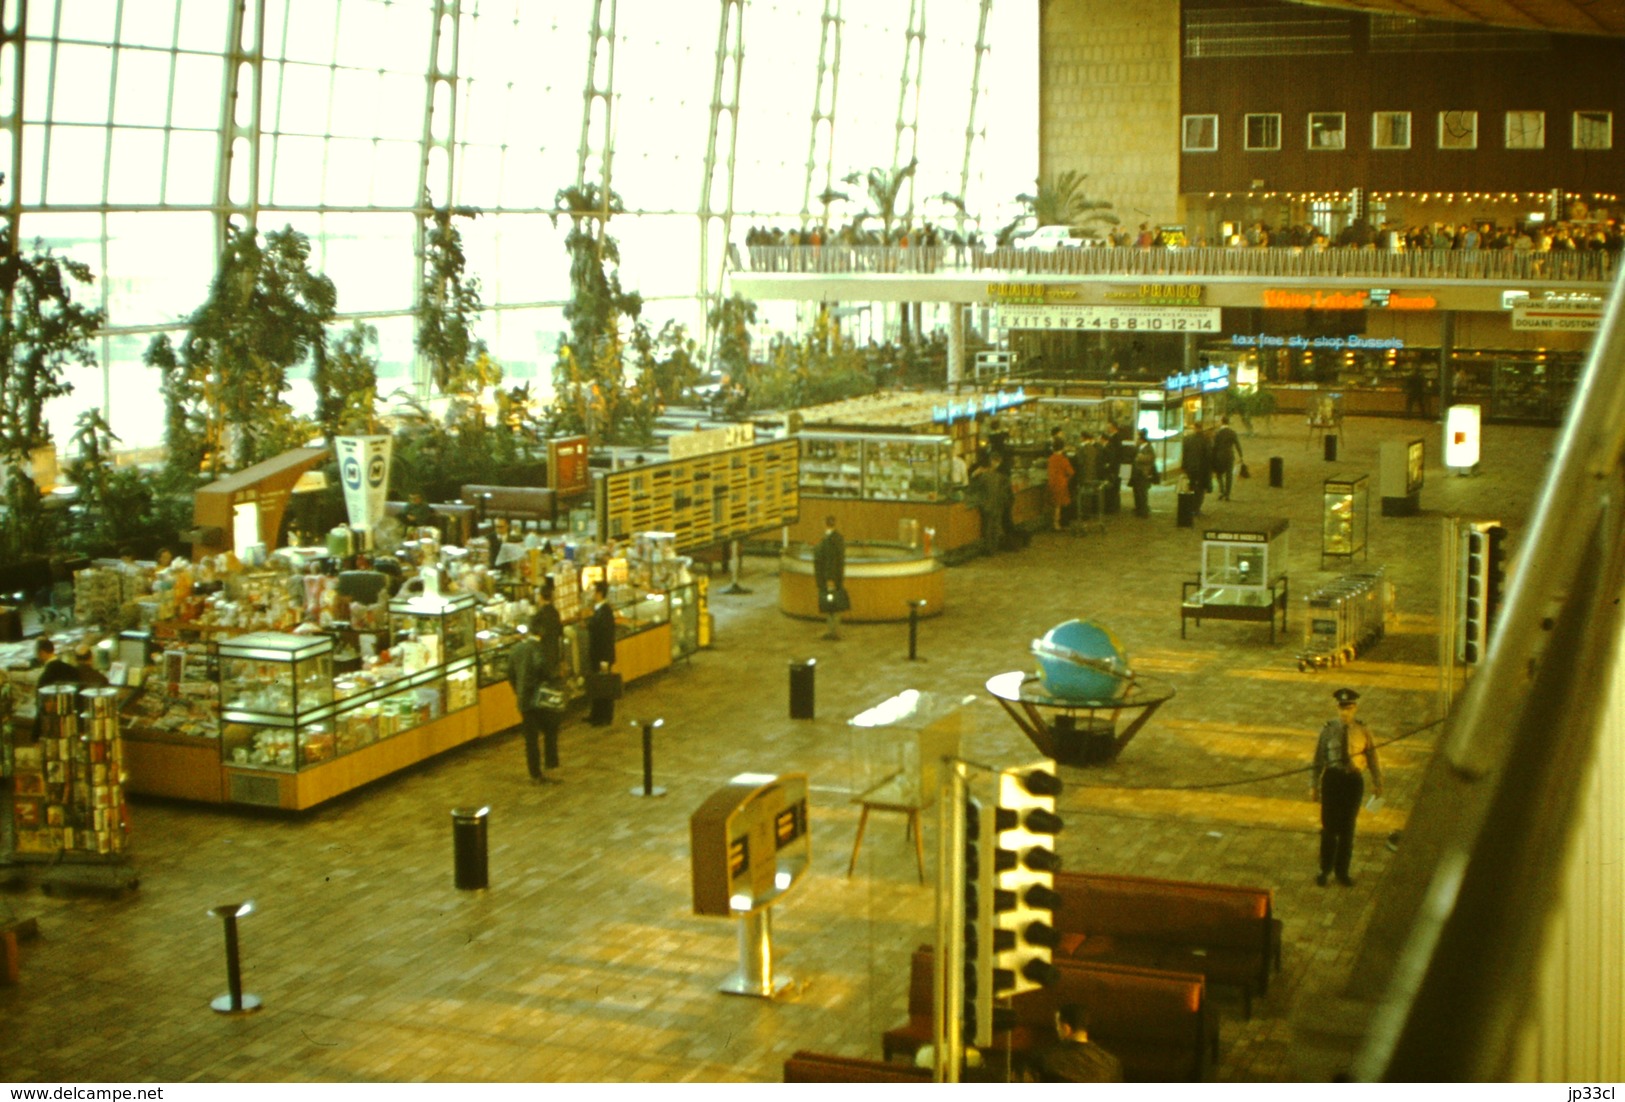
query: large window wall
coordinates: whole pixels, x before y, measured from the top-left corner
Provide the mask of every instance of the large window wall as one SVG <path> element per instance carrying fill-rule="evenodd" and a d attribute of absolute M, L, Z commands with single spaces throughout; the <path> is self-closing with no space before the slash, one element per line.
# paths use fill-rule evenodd
<path fill-rule="evenodd" d="M 75 392 L 50 409 L 59 447 L 80 410 L 100 405 L 127 446 L 157 444 L 162 422 L 155 377 L 139 361 L 154 333 L 178 327 L 208 292 L 221 217 L 252 211 L 262 231 L 290 224 L 312 238 L 312 264 L 335 280 L 343 322 L 360 317 L 378 328 L 384 391 L 411 385 L 418 181 L 426 176 L 433 200 L 479 209 L 481 217 L 461 224 L 470 266 L 489 308 L 479 330 L 511 378 L 548 384 L 568 293 L 564 229 L 549 218 L 557 191 L 577 181 L 593 4 L 587 0 L 443 0 L 439 58 L 432 62 L 435 0 L 247 0 L 235 108 L 228 106 L 231 2 L 216 0 L 30 0 L 23 53 L 0 56 L 0 87 L 8 114 L 22 70 L 19 152 L 0 142 L 1 202 L 20 218 L 20 236 L 85 261 L 99 277 L 89 296 L 109 312 L 97 370 L 74 369 Z M 824 15 L 841 16 L 831 166 L 834 178 L 894 164 L 908 28 L 922 26 L 914 216 L 952 227 L 955 210 L 936 196 L 960 193 L 981 7 L 967 0 L 748 0 L 745 5 L 730 240 L 741 244 L 750 227 L 800 225 Z M 612 88 L 612 184 L 630 210 L 609 228 L 622 244 L 622 284 L 644 294 L 656 327 L 669 317 L 703 330 L 700 208 L 722 1 L 600 0 L 600 19 L 615 11 L 614 73 L 600 60 L 598 86 Z M 974 119 L 976 138 L 965 194 L 970 210 L 992 224 L 1036 175 L 1036 0 L 999 0 L 991 6 Z M 841 185 L 852 197 L 831 210 L 841 225 L 867 208 L 862 186 Z M 0 0 L 7 28 L 16 27 L 17 0 Z M 726 172 L 727 119 L 723 119 L 717 173 Z M 818 154 L 812 194 L 822 191 L 825 165 Z M 228 163 L 222 156 L 222 133 L 237 134 Z"/>

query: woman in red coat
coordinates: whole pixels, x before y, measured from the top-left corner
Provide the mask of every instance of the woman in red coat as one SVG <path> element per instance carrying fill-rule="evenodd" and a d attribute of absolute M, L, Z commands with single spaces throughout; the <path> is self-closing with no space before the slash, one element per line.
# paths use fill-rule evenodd
<path fill-rule="evenodd" d="M 1052 443 L 1052 451 L 1048 459 L 1047 472 L 1047 480 L 1053 508 L 1053 526 L 1055 530 L 1061 530 L 1063 510 L 1070 502 L 1070 486 L 1074 471 L 1073 465 L 1065 453 L 1064 444 L 1060 442 Z"/>

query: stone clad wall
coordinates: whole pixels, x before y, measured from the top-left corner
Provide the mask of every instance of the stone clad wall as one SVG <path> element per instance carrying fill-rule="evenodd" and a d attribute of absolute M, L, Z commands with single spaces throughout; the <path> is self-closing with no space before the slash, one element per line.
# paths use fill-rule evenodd
<path fill-rule="evenodd" d="M 1084 190 L 1090 197 L 1110 200 L 1126 226 L 1179 222 L 1183 214 L 1180 193 L 1180 7 L 1175 0 L 1042 0 L 1040 19 L 1040 171 L 1046 180 L 1072 168 L 1087 174 Z"/>

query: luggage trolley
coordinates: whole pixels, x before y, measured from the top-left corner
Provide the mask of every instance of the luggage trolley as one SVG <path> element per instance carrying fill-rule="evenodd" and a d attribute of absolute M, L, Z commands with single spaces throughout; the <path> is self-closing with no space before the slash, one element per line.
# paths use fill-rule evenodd
<path fill-rule="evenodd" d="M 1320 587 L 1305 598 L 1305 648 L 1298 656 L 1299 671 L 1343 665 L 1384 637 L 1387 622 L 1394 614 L 1394 593 L 1381 567 L 1373 571 L 1344 575 Z"/>

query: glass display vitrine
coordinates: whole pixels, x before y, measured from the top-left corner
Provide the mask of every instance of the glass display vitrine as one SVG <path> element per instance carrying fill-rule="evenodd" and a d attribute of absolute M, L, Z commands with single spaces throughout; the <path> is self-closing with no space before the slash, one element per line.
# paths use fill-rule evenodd
<path fill-rule="evenodd" d="M 952 442 L 947 436 L 918 437 L 914 436 L 876 437 L 865 440 L 863 454 L 863 489 L 865 498 L 883 500 L 933 501 L 946 499 L 950 481 Z"/>
<path fill-rule="evenodd" d="M 857 498 L 862 497 L 862 436 L 815 436 L 801 434 L 800 484 L 802 493 L 828 497 Z"/>
<path fill-rule="evenodd" d="M 1322 559 L 1366 557 L 1369 513 L 1369 477 L 1365 474 L 1328 478 L 1323 483 Z"/>
<path fill-rule="evenodd" d="M 947 436 L 921 436 L 905 434 L 802 434 L 799 438 L 802 446 L 801 487 L 802 494 L 829 497 L 860 498 L 874 500 L 941 501 L 950 498 L 952 439 Z"/>
<path fill-rule="evenodd" d="M 391 601 L 389 605 L 392 649 L 397 650 L 404 673 L 411 673 L 474 658 L 476 628 L 474 611 L 475 599 L 472 594 L 460 593 L 447 596 L 425 595 Z"/>
<path fill-rule="evenodd" d="M 694 654 L 699 648 L 699 603 L 695 585 L 693 583 L 674 587 L 667 592 L 672 638 L 672 657 L 674 661 Z"/>
<path fill-rule="evenodd" d="M 1268 602 L 1270 588 L 1285 572 L 1289 523 L 1285 518 L 1263 520 L 1239 521 L 1222 528 L 1204 531 L 1200 586 L 1207 603 L 1233 603 Z"/>
<path fill-rule="evenodd" d="M 224 762 L 246 768 L 293 771 L 302 764 L 323 760 L 333 755 L 333 709 L 332 638 L 271 632 L 254 632 L 218 644 L 221 751 Z"/>

